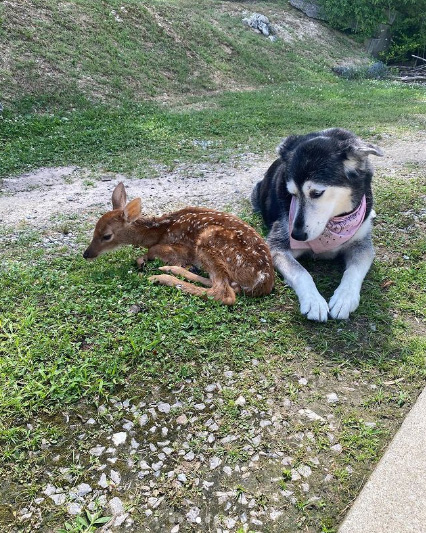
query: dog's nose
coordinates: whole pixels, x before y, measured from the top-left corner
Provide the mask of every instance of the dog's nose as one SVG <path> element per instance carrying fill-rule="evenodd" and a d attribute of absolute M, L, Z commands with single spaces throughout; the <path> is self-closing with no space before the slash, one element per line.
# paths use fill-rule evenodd
<path fill-rule="evenodd" d="M 299 241 L 306 241 L 308 237 L 307 233 L 301 229 L 299 229 L 293 228 L 291 235 L 292 238 Z"/>
<path fill-rule="evenodd" d="M 89 256 L 88 249 L 86 249 L 83 254 L 83 258 L 88 259 Z"/>

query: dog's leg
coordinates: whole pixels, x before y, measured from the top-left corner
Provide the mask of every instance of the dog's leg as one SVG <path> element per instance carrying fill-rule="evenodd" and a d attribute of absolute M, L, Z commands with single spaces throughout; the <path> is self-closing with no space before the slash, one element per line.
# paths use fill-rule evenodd
<path fill-rule="evenodd" d="M 328 304 L 318 291 L 312 277 L 307 271 L 293 256 L 289 248 L 290 243 L 287 229 L 287 224 L 277 221 L 273 226 L 268 237 L 268 242 L 271 252 L 275 269 L 282 275 L 287 284 L 293 288 L 297 295 L 299 300 L 301 313 L 311 320 L 323 322 L 327 321 L 328 315 Z"/>
<path fill-rule="evenodd" d="M 300 263 L 292 256 L 291 252 L 283 252 L 275 250 L 271 250 L 275 268 L 280 272 L 287 284 L 293 288 L 298 297 L 300 305 L 300 312 L 309 319 L 321 322 L 327 321 L 328 313 L 328 304 L 318 291 L 312 277 Z"/>
<path fill-rule="evenodd" d="M 340 284 L 329 301 L 330 317 L 337 319 L 347 319 L 350 313 L 354 311 L 359 305 L 361 287 L 364 279 L 373 261 L 375 253 L 371 240 L 364 240 L 354 244 L 344 252 L 344 259 L 346 268 Z"/>

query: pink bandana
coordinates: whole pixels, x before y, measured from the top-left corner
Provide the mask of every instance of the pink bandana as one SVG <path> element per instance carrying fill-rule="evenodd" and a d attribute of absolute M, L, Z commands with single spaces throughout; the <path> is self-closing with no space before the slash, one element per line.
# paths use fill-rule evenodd
<path fill-rule="evenodd" d="M 327 224 L 322 234 L 313 240 L 309 241 L 299 241 L 294 239 L 290 236 L 290 247 L 295 250 L 308 249 L 315 253 L 320 253 L 333 250 L 347 241 L 357 232 L 364 220 L 366 209 L 366 197 L 364 195 L 360 204 L 357 209 L 347 215 L 331 218 Z M 293 196 L 290 204 L 289 223 L 289 227 L 290 235 L 292 231 L 297 199 Z"/>

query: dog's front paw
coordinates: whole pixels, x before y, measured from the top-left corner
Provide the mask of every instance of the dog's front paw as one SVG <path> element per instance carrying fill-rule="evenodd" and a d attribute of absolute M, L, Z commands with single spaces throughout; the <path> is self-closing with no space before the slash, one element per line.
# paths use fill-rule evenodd
<path fill-rule="evenodd" d="M 359 292 L 355 292 L 349 288 L 342 287 L 338 287 L 329 302 L 330 316 L 334 319 L 348 319 L 350 313 L 357 309 L 359 304 L 360 296 Z"/>
<path fill-rule="evenodd" d="M 301 313 L 311 320 L 322 322 L 327 322 L 329 308 L 327 303 L 325 299 L 320 295 L 318 291 L 313 292 L 313 291 L 303 295 L 300 299 L 300 309 Z"/>

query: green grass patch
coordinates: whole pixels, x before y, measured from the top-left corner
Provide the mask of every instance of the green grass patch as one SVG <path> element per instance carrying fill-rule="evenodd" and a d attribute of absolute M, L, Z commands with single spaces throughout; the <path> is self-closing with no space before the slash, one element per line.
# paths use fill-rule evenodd
<path fill-rule="evenodd" d="M 201 110 L 167 108 L 152 104 L 128 105 L 118 108 L 96 106 L 52 113 L 16 113 L 6 110 L 0 120 L 0 139 L 4 143 L 0 165 L 0 176 L 26 171 L 42 166 L 67 165 L 78 165 L 141 176 L 152 175 L 154 165 L 171 167 L 180 162 L 217 162 L 246 151 L 258 153 L 273 149 L 282 137 L 290 133 L 307 131 L 336 126 L 346 127 L 368 137 L 386 131 L 390 123 L 418 125 L 424 102 L 424 94 L 421 89 L 388 82 L 353 82 L 337 80 L 332 83 L 312 83 L 294 82 L 266 89 L 226 94 L 209 99 L 214 106 Z M 192 98 L 192 104 L 200 102 L 200 98 Z"/>

